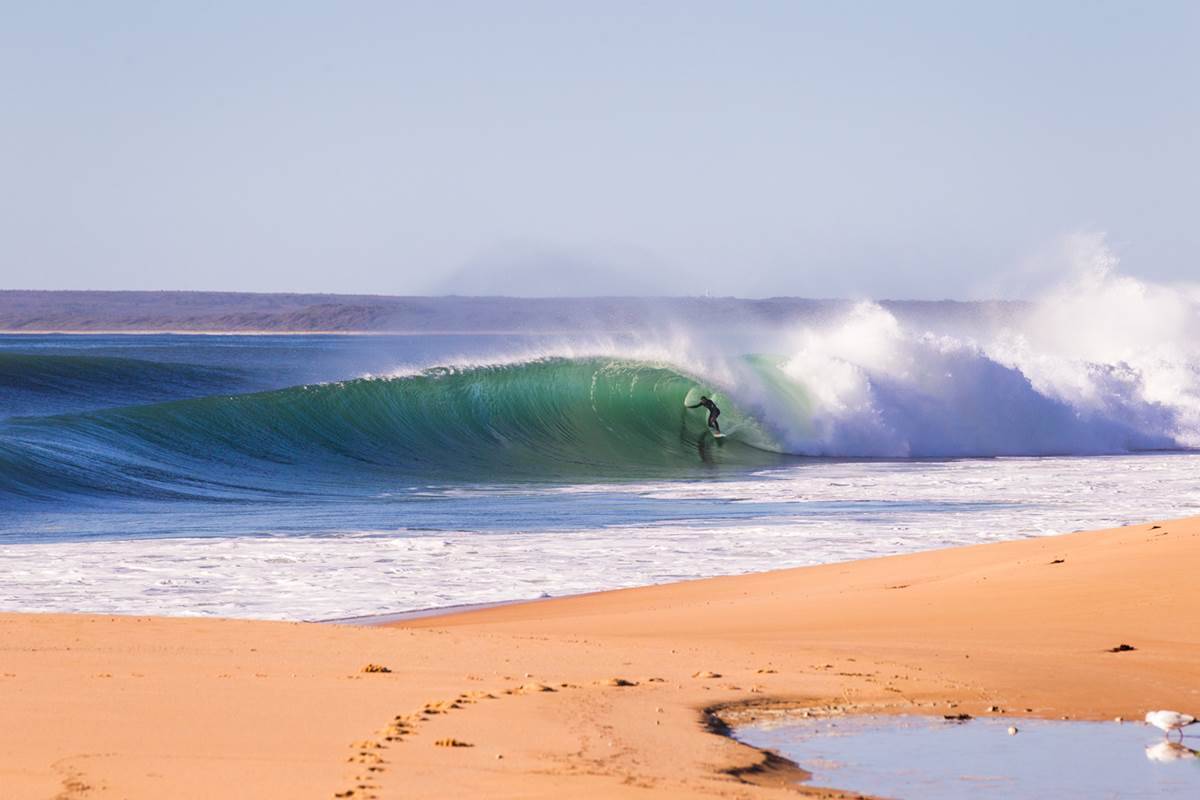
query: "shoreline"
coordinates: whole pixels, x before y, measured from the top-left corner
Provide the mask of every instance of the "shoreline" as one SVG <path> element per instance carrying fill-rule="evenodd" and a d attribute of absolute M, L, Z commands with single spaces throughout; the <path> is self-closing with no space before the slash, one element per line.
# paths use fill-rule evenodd
<path fill-rule="evenodd" d="M 298 620 L 295 621 L 331 625 L 340 625 L 370 627 L 381 626 L 421 619 L 446 616 L 520 604 L 544 602 L 560 598 L 550 597 L 521 600 L 504 600 L 489 602 L 468 603 L 429 607 L 402 611 L 324 619 Z M 564 595 L 564 597 L 583 595 Z"/>
<path fill-rule="evenodd" d="M 1152 524 L 454 611 L 371 625 L 0 613 L 0 699 L 11 722 L 0 733 L 0 784 L 13 787 L 13 797 L 340 797 L 443 796 L 450 785 L 464 796 L 533 797 L 853 797 L 795 781 L 805 776 L 792 762 L 714 733 L 779 708 L 824 708 L 836 713 L 961 713 L 1072 719 L 1136 718 L 1154 706 L 1194 712 L 1200 701 L 1194 666 L 1200 659 L 1200 633 L 1187 615 L 1200 599 L 1200 517 Z M 369 663 L 389 668 L 387 673 L 362 672 Z M 1126 642 L 1134 651 L 1108 652 Z"/>

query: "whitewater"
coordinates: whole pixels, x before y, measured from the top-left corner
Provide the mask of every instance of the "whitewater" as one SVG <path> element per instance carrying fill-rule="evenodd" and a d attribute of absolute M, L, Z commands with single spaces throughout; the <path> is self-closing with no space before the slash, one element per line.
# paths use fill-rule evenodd
<path fill-rule="evenodd" d="M 324 619 L 537 597 L 871 556 L 1186 515 L 1200 510 L 1195 450 L 1200 444 L 1200 356 L 1193 336 L 1199 295 L 1188 287 L 1155 285 L 1122 276 L 1106 250 L 1093 248 L 1064 281 L 1034 302 L 961 314 L 906 316 L 873 301 L 848 302 L 795 324 L 710 326 L 666 317 L 654 328 L 607 334 L 371 336 L 0 336 L 0 609 Z M 684 408 L 703 392 L 720 404 L 725 439 L 713 439 L 702 412 Z"/>

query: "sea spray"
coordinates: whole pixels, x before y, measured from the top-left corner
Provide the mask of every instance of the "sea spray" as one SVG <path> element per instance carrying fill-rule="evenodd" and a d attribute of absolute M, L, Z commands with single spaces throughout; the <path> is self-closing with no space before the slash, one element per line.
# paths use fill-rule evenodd
<path fill-rule="evenodd" d="M 950 333 L 905 324 L 879 304 L 863 301 L 835 320 L 797 326 L 780 336 L 780 370 L 803 388 L 813 401 L 805 430 L 781 432 L 789 451 L 811 455 L 921 457 L 1111 453 L 1193 447 L 1200 443 L 1200 349 L 1192 332 L 1199 321 L 1195 291 L 1187 287 L 1155 285 L 1118 274 L 1116 258 L 1098 236 L 1071 238 L 1066 278 L 998 325 L 982 319 L 973 331 Z"/>

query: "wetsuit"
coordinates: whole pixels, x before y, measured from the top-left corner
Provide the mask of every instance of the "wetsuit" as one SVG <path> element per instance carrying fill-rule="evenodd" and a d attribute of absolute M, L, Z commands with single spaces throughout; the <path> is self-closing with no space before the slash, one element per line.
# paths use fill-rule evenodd
<path fill-rule="evenodd" d="M 717 420 L 720 414 L 720 410 L 712 400 L 707 397 L 702 397 L 697 404 L 689 407 L 694 408 L 702 406 L 710 410 L 707 425 L 719 434 L 720 430 Z"/>

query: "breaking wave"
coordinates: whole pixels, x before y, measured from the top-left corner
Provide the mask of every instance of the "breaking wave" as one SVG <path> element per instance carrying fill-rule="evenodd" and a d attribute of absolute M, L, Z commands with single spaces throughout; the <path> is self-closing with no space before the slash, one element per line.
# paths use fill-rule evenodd
<path fill-rule="evenodd" d="M 1073 279 L 1006 318 L 951 331 L 905 321 L 871 301 L 847 307 L 840 317 L 722 339 L 684 333 L 657 337 L 651 347 L 607 344 L 582 353 L 568 348 L 483 363 L 454 365 L 252 394 L 224 394 L 147 404 L 140 401 L 174 382 L 180 392 L 202 393 L 213 374 L 184 366 L 122 360 L 0 355 L 0 388 L 29 397 L 94 394 L 129 404 L 80 413 L 8 419 L 0 423 L 0 494 L 34 497 L 81 494 L 214 499 L 383 492 L 394 486 L 458 480 L 489 483 L 694 476 L 767 467 L 798 457 L 867 458 L 937 458 L 1109 454 L 1200 447 L 1200 356 L 1193 333 L 1198 321 L 1194 293 L 1120 277 L 1102 244 L 1083 251 Z M 722 406 L 720 441 L 706 431 L 704 411 L 684 408 L 704 391 Z"/>

